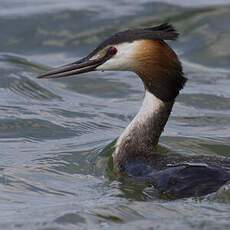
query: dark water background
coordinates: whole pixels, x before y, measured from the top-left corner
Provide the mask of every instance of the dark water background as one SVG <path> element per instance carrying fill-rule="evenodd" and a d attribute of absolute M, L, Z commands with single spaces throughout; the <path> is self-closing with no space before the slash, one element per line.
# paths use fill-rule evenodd
<path fill-rule="evenodd" d="M 85 55 L 103 39 L 114 32 L 130 27 L 148 26 L 170 20 L 182 34 L 179 41 L 171 43 L 181 57 L 186 75 L 190 79 L 175 104 L 172 115 L 160 140 L 160 151 L 175 152 L 186 154 L 204 154 L 230 156 L 230 2 L 226 1 L 165 1 L 160 3 L 153 1 L 132 1 L 124 0 L 112 1 L 98 0 L 94 1 L 62 0 L 0 0 L 0 160 L 0 229 L 39 229 L 43 230 L 78 229 L 209 229 L 228 229 L 230 222 L 230 188 L 226 186 L 216 193 L 200 199 L 187 199 L 172 201 L 159 199 L 152 188 L 145 188 L 144 185 L 108 179 L 106 172 L 108 157 L 111 151 L 110 144 L 115 140 L 137 112 L 143 96 L 143 88 L 139 79 L 133 73 L 116 73 L 110 72 L 94 73 L 64 80 L 47 81 L 36 79 L 37 75 L 49 67 L 72 61 L 81 56 Z"/>

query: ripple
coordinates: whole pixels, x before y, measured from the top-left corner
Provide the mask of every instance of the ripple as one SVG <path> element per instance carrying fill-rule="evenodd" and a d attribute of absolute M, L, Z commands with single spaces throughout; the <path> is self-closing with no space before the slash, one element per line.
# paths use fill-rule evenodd
<path fill-rule="evenodd" d="M 13 92 L 26 98 L 29 98 L 39 100 L 45 100 L 56 99 L 61 100 L 61 97 L 56 95 L 50 91 L 42 87 L 33 81 L 29 79 L 26 77 L 21 76 L 20 79 L 16 79 L 16 77 L 9 85 L 9 89 Z"/>
<path fill-rule="evenodd" d="M 223 110 L 226 111 L 230 110 L 230 98 L 226 98 L 221 96 L 206 94 L 198 93 L 200 94 L 182 94 L 179 99 L 179 101 L 180 101 L 187 105 L 192 106 L 196 108 L 203 109 L 217 110 L 219 111 Z"/>
<path fill-rule="evenodd" d="M 18 55 L 11 53 L 0 53 L 0 62 L 4 62 L 14 64 L 17 66 L 24 66 L 22 67 L 30 68 L 32 70 L 48 70 L 49 68 L 49 67 L 44 65 L 33 62 L 27 58 L 23 56 Z"/>
<path fill-rule="evenodd" d="M 28 99 L 28 98 L 32 99 L 41 100 L 48 100 L 52 99 L 61 100 L 61 97 L 56 95 L 49 90 L 41 86 L 34 81 L 37 79 L 31 79 L 26 70 L 30 72 L 32 71 L 44 69 L 42 66 L 35 64 L 20 56 L 12 55 L 0 54 L 0 63 L 6 62 L 8 65 L 1 65 L 1 83 L 0 88 L 6 89 L 10 89 L 14 93 Z"/>
<path fill-rule="evenodd" d="M 77 135 L 74 131 L 71 130 L 52 123 L 47 121 L 36 119 L 1 119 L 0 126 L 0 138 L 18 138 L 25 137 L 29 139 L 34 138 L 38 140 L 60 139 L 61 139 Z"/>
<path fill-rule="evenodd" d="M 66 191 L 62 190 L 57 190 L 46 187 L 44 185 L 40 184 L 33 183 L 32 181 L 28 181 L 24 179 L 16 177 L 3 175 L 3 178 L 0 178 L 0 183 L 2 183 L 5 187 L 6 190 L 7 188 L 13 192 L 13 191 L 18 192 L 21 190 L 37 193 L 42 194 L 59 196 L 63 196 L 67 194 L 75 195 L 73 194 L 75 193 L 70 193 Z"/>
<path fill-rule="evenodd" d="M 73 224 L 75 225 L 80 223 L 84 223 L 86 222 L 85 218 L 80 215 L 76 213 L 67 213 L 59 217 L 54 221 L 61 224 Z"/>
<path fill-rule="evenodd" d="M 226 116 L 218 116 L 220 117 L 212 116 L 189 116 L 185 117 L 181 116 L 183 117 L 175 117 L 174 120 L 178 121 L 180 124 L 181 125 L 195 127 L 210 127 L 218 129 L 225 128 L 230 122 L 230 117 Z"/>

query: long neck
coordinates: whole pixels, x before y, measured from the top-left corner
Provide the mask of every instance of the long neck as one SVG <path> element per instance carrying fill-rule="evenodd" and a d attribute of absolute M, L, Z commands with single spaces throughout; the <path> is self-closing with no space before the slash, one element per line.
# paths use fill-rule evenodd
<path fill-rule="evenodd" d="M 126 162 L 139 157 L 143 157 L 147 156 L 153 152 L 156 145 L 167 121 L 173 106 L 174 100 L 171 102 L 164 102 L 155 96 L 146 89 L 144 100 L 142 105 L 138 113 L 132 121 L 124 131 L 117 141 L 115 151 L 113 155 L 113 159 L 115 167 L 121 170 L 122 167 Z"/>

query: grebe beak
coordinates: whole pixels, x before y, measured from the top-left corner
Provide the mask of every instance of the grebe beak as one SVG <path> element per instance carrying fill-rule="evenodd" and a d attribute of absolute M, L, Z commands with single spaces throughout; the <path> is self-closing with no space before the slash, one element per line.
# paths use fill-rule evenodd
<path fill-rule="evenodd" d="M 90 57 L 88 56 L 77 61 L 54 69 L 39 76 L 37 77 L 40 78 L 47 78 L 45 79 L 52 78 L 60 78 L 84 73 L 96 70 L 96 68 L 104 63 L 114 55 L 110 53 L 112 52 L 107 51 L 107 52 L 103 57 L 99 57 L 94 59 L 90 59 Z"/>

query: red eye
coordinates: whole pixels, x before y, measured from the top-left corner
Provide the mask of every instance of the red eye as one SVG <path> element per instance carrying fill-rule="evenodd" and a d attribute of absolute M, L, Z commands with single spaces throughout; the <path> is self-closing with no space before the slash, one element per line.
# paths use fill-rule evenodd
<path fill-rule="evenodd" d="M 115 55 L 117 52 L 117 48 L 113 47 L 110 47 L 108 51 L 108 54 L 111 55 Z"/>

